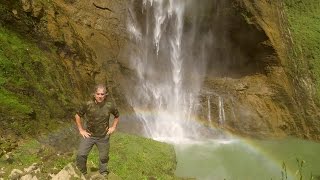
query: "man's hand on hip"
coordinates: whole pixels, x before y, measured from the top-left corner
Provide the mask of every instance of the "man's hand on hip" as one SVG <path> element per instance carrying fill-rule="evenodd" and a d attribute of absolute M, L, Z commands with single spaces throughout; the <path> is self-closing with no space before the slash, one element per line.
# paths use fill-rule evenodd
<path fill-rule="evenodd" d="M 109 129 L 108 127 L 107 134 L 108 135 L 112 134 L 115 130 L 117 128 L 113 127 L 110 127 Z"/>
<path fill-rule="evenodd" d="M 92 135 L 90 133 L 85 130 L 81 130 L 79 131 L 80 133 L 83 137 L 84 138 L 88 138 Z"/>

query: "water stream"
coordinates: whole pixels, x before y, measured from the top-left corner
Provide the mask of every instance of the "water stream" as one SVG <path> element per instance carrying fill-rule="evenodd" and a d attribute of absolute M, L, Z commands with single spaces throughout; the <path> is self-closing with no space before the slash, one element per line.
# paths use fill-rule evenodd
<path fill-rule="evenodd" d="M 314 152 L 320 152 L 320 144 L 299 140 L 273 141 L 244 140 L 217 129 L 205 127 L 196 121 L 195 113 L 199 105 L 198 96 L 205 73 L 206 45 L 210 43 L 205 33 L 199 38 L 196 22 L 190 23 L 188 29 L 184 28 L 184 19 L 188 16 L 190 22 L 197 15 L 186 11 L 187 7 L 195 4 L 196 0 L 143 0 L 140 4 L 133 0 L 128 12 L 128 29 L 131 36 L 130 59 L 132 69 L 136 70 L 137 78 L 134 82 L 131 90 L 127 94 L 127 98 L 134 110 L 137 118 L 143 125 L 143 135 L 157 140 L 172 143 L 175 147 L 178 163 L 176 174 L 182 177 L 194 177 L 198 179 L 286 179 L 294 179 L 298 176 L 294 173 L 296 157 L 308 161 L 308 165 L 305 169 L 304 176 L 312 172 L 320 174 L 319 170 L 314 169 L 319 165 L 320 160 Z M 223 97 L 219 96 L 218 108 L 219 107 L 218 121 L 222 126 L 227 120 L 225 114 Z M 210 109 L 212 100 L 209 96 L 207 100 L 208 112 L 208 121 L 213 121 Z M 304 143 L 305 147 L 293 152 L 292 149 Z"/>
<path fill-rule="evenodd" d="M 220 95 L 219 98 L 219 121 L 220 125 L 223 125 L 225 122 L 225 117 L 224 104 L 223 99 Z"/>

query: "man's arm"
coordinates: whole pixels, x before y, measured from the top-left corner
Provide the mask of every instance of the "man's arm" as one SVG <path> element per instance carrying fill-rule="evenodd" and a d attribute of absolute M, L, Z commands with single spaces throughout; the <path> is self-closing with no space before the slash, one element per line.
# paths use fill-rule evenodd
<path fill-rule="evenodd" d="M 85 128 L 84 130 L 82 126 L 81 117 L 77 114 L 76 113 L 75 118 L 76 124 L 78 128 L 79 132 L 83 137 L 84 138 L 88 138 L 92 135 L 85 130 Z"/>
<path fill-rule="evenodd" d="M 115 117 L 111 127 L 107 130 L 107 135 L 108 135 L 112 134 L 115 130 L 117 126 L 119 121 L 119 117 L 116 118 Z"/>

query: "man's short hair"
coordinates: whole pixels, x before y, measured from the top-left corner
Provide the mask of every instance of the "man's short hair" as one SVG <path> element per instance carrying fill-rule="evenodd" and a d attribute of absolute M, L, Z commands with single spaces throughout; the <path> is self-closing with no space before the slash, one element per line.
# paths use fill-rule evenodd
<path fill-rule="evenodd" d="M 108 91 L 108 90 L 106 86 L 107 85 L 101 84 L 97 84 L 94 89 L 94 93 L 99 89 L 103 89 L 103 90 L 107 96 L 109 94 Z"/>

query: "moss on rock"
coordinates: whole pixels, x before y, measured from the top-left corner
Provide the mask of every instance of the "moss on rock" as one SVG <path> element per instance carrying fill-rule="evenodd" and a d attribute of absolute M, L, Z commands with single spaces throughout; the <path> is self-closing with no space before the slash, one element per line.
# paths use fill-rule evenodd
<path fill-rule="evenodd" d="M 311 70 L 313 80 L 315 84 L 316 94 L 317 100 L 320 101 L 320 38 L 320 15 L 320 4 L 318 0 L 308 0 L 304 1 L 292 0 L 285 0 L 285 11 L 288 17 L 289 24 L 289 28 L 291 31 L 294 53 L 292 54 L 293 58 L 300 59 L 300 61 L 305 63 L 308 65 L 305 70 L 306 71 Z M 303 68 L 302 66 L 297 68 Z"/>
<path fill-rule="evenodd" d="M 44 51 L 38 48 L 37 45 L 29 42 L 19 35 L 10 31 L 2 27 L 0 30 L 0 91 L 0 107 L 1 120 L 0 122 L 3 126 L 4 131 L 11 130 L 16 133 L 21 134 L 32 134 L 42 129 L 47 129 L 46 126 L 51 123 L 48 119 L 62 118 L 67 116 L 67 112 L 70 108 L 73 96 L 72 89 L 69 83 L 68 73 L 65 70 L 60 60 L 50 52 Z"/>

